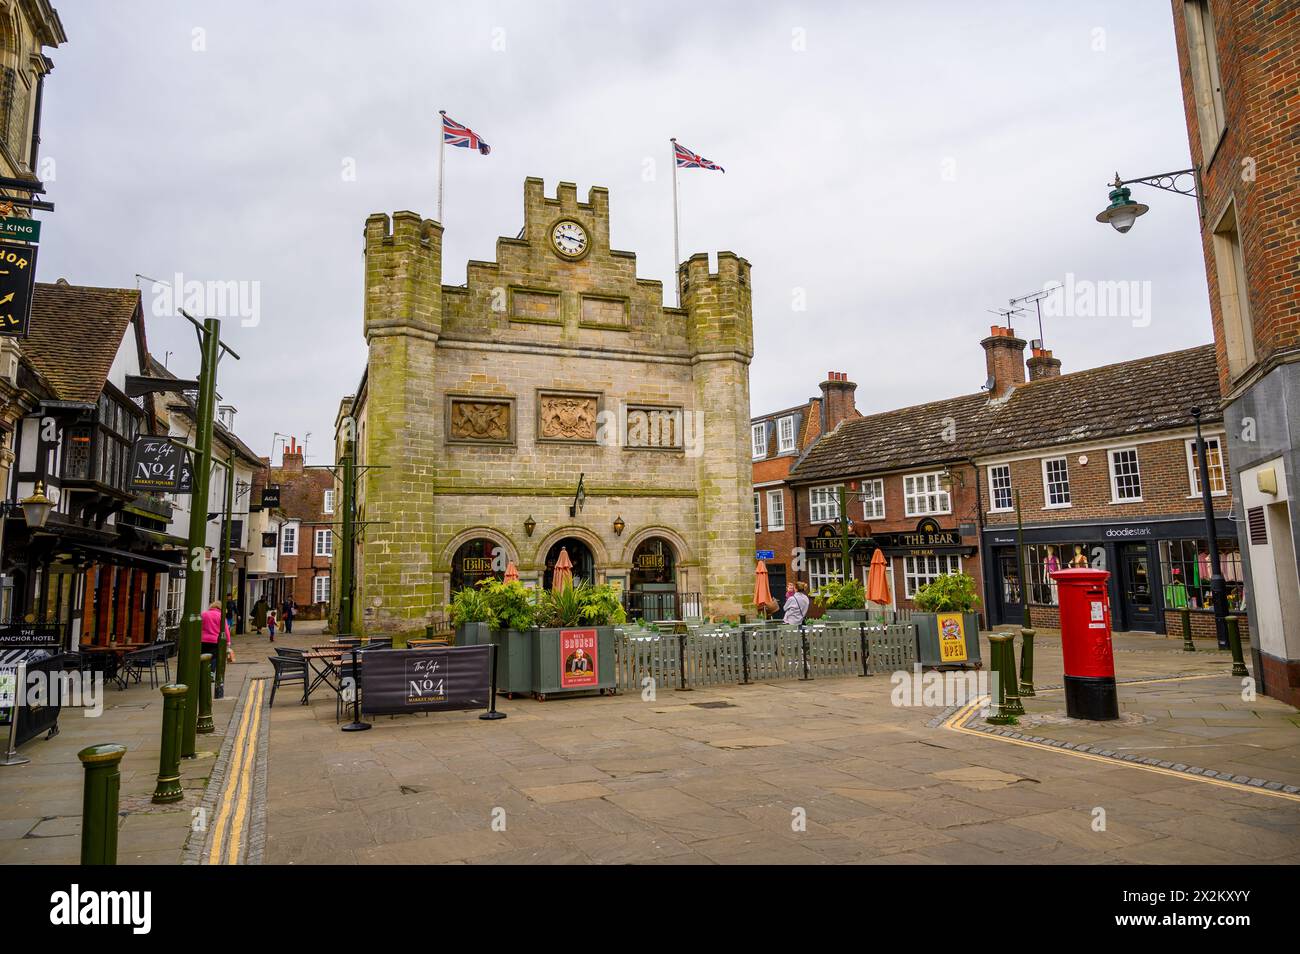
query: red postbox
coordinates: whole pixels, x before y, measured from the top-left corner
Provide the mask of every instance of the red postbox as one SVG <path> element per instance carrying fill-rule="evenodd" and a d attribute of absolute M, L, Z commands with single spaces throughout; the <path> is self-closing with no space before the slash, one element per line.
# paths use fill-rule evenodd
<path fill-rule="evenodd" d="M 1049 574 L 1058 585 L 1066 706 L 1068 716 L 1096 721 L 1113 720 L 1119 717 L 1111 636 L 1111 625 L 1107 584 L 1110 575 L 1108 571 L 1088 568 L 1060 570 Z"/>

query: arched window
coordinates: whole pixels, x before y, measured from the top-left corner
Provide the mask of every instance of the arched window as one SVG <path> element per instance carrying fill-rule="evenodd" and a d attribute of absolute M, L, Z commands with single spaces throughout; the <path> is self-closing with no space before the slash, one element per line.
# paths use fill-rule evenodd
<path fill-rule="evenodd" d="M 451 588 L 453 592 L 476 584 L 482 580 L 490 578 L 502 579 L 504 575 L 504 560 L 497 561 L 499 545 L 493 540 L 486 538 L 475 538 L 464 543 L 457 550 L 452 561 L 451 574 Z M 498 562 L 501 568 L 496 568 Z"/>
<path fill-rule="evenodd" d="M 667 587 L 675 587 L 675 569 L 676 555 L 672 543 L 661 537 L 649 537 L 640 543 L 633 554 L 630 580 L 632 588 L 641 589 L 648 586 Z"/>

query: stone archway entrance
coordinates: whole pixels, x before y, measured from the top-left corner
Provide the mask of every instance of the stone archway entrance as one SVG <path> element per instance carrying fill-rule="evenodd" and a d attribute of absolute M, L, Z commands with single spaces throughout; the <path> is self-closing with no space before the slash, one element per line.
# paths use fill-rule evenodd
<path fill-rule="evenodd" d="M 503 571 L 494 567 L 494 557 L 499 545 L 491 538 L 479 537 L 464 542 L 454 554 L 451 565 L 450 582 L 452 592 L 475 585 L 482 580 L 492 578 L 499 580 L 504 576 Z"/>
<path fill-rule="evenodd" d="M 573 579 L 575 584 L 581 581 L 594 584 L 596 577 L 596 569 L 594 556 L 589 546 L 578 537 L 565 537 L 555 542 L 548 551 L 546 556 L 542 583 L 547 590 L 552 587 L 553 571 L 561 550 L 566 549 L 573 566 Z"/>
<path fill-rule="evenodd" d="M 672 543 L 662 536 L 649 536 L 638 544 L 632 555 L 628 599 L 630 614 L 648 620 L 681 619 L 676 575 L 677 553 Z"/>

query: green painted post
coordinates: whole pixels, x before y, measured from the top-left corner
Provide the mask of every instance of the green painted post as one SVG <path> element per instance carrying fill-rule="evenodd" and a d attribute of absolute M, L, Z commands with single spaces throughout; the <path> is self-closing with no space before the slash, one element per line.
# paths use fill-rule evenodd
<path fill-rule="evenodd" d="M 180 778 L 181 740 L 180 733 L 187 687 L 179 684 L 170 684 L 161 688 L 164 700 L 162 743 L 155 791 L 152 797 L 152 803 L 165 804 L 181 800 L 184 796 Z"/>
<path fill-rule="evenodd" d="M 1016 717 L 1007 709 L 1007 682 L 1004 673 L 1007 668 L 1005 663 L 1010 642 L 1014 638 L 1011 634 L 995 633 L 989 636 L 990 646 L 990 668 L 996 677 L 997 685 L 995 692 L 990 701 L 990 714 L 985 721 L 991 724 L 1006 725 L 1016 724 Z"/>
<path fill-rule="evenodd" d="M 196 733 L 201 734 L 209 734 L 214 732 L 215 728 L 212 716 L 212 654 L 205 653 L 200 656 L 200 674 L 199 715 L 196 724 Z"/>
<path fill-rule="evenodd" d="M 1004 702 L 1004 711 L 1012 717 L 1024 715 L 1025 711 L 1019 697 L 1015 649 L 1014 634 L 1007 634 L 1000 680 L 1006 687 Z"/>
<path fill-rule="evenodd" d="M 845 486 L 841 485 L 838 489 L 838 501 L 840 520 L 842 555 L 842 582 L 846 583 L 853 579 L 851 567 L 851 550 L 849 536 L 849 526 L 847 508 L 847 498 Z"/>
<path fill-rule="evenodd" d="M 1240 617 L 1235 614 L 1229 614 L 1226 619 L 1229 643 L 1233 661 L 1231 675 L 1235 677 L 1244 677 L 1250 675 L 1244 663 L 1242 642 L 1240 636 Z"/>
<path fill-rule="evenodd" d="M 1190 611 L 1187 607 L 1181 607 L 1179 611 L 1181 618 L 1181 623 L 1184 642 L 1183 650 L 1187 652 L 1195 652 L 1195 646 L 1192 637 L 1192 631 Z"/>
<path fill-rule="evenodd" d="M 220 320 L 207 317 L 200 335 L 202 350 L 198 403 L 195 410 L 197 458 L 194 463 L 188 539 L 189 560 L 187 565 L 184 607 L 178 642 L 177 673 L 178 683 L 188 686 L 181 736 L 181 757 L 194 758 L 197 750 L 196 737 L 199 714 L 201 631 L 206 587 L 203 563 L 206 547 L 207 519 L 212 459 L 213 420 L 218 359 L 220 355 Z"/>
<path fill-rule="evenodd" d="M 1027 627 L 1022 627 L 1021 631 L 1022 643 L 1019 695 L 1023 697 L 1032 697 L 1036 695 L 1033 683 L 1033 658 L 1035 630 Z"/>
<path fill-rule="evenodd" d="M 213 698 L 218 699 L 224 698 L 224 680 L 229 647 L 225 627 L 223 622 L 217 645 L 217 656 L 213 663 L 214 671 L 213 675 L 214 681 Z"/>
<path fill-rule="evenodd" d="M 339 560 L 339 604 L 337 632 L 341 634 L 353 634 L 353 608 L 355 533 L 355 444 L 351 436 L 345 440 L 342 464 L 342 529 Z M 349 427 L 354 426 L 350 418 L 344 423 Z"/>
<path fill-rule="evenodd" d="M 110 743 L 91 746 L 77 752 L 84 769 L 83 807 L 80 864 L 85 865 L 115 865 L 117 857 L 117 837 L 119 820 L 120 762 L 127 750 L 123 745 Z"/>

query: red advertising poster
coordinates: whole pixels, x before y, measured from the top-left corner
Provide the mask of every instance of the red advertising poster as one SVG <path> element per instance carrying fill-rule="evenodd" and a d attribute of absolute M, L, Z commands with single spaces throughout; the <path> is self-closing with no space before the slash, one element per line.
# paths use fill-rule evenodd
<path fill-rule="evenodd" d="M 598 683 L 597 666 L 598 662 L 597 633 L 596 629 L 573 629 L 560 631 L 561 687 L 565 689 L 593 686 Z"/>

